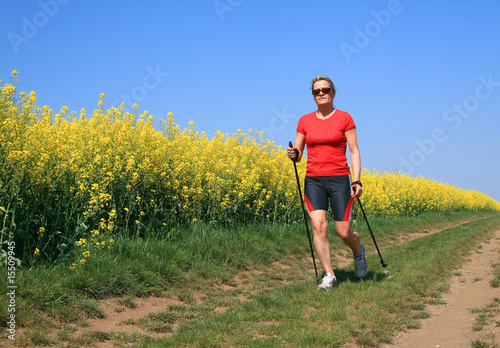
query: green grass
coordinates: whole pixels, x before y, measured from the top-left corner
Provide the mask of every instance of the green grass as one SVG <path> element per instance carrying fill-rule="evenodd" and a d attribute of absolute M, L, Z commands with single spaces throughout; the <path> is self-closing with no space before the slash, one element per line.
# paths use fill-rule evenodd
<path fill-rule="evenodd" d="M 115 296 L 142 296 L 159 295 L 170 287 L 185 283 L 189 271 L 189 277 L 205 279 L 212 283 L 226 282 L 230 280 L 236 271 L 269 263 L 292 254 L 301 255 L 305 253 L 306 244 L 298 226 L 291 228 L 262 225 L 254 226 L 244 226 L 234 229 L 219 229 L 198 225 L 177 236 L 175 240 L 155 238 L 147 239 L 132 239 L 122 236 L 115 237 L 115 245 L 105 252 L 95 254 L 83 264 L 79 264 L 72 271 L 69 267 L 74 260 L 68 259 L 49 265 L 42 265 L 26 269 L 18 269 L 16 273 L 16 284 L 22 293 L 16 301 L 17 324 L 28 325 L 37 320 L 32 313 L 33 309 L 65 322 L 79 320 L 92 317 L 100 317 L 100 313 L 94 304 L 95 300 Z M 2 303 L 7 303 L 7 282 L 1 282 L 0 287 Z M 0 314 L 1 319 L 6 319 L 9 314 L 6 307 L 1 307 Z M 7 279 L 6 270 L 2 269 L 2 279 Z"/>
<path fill-rule="evenodd" d="M 173 325 L 179 317 L 172 311 L 168 309 L 161 312 L 150 313 L 143 317 L 137 320 L 128 320 L 123 324 L 137 325 L 142 328 L 148 330 L 152 332 L 160 332 L 158 333 L 173 332 Z"/>
<path fill-rule="evenodd" d="M 495 276 L 493 280 L 491 280 L 490 285 L 495 288 L 496 288 L 500 287 L 500 263 L 497 263 L 492 266 L 494 275 Z"/>
<path fill-rule="evenodd" d="M 471 348 L 496 348 L 500 346 L 498 342 L 498 331 L 500 327 L 500 298 L 495 297 L 490 304 L 483 308 L 479 308 L 471 309 L 471 313 L 476 314 L 473 326 L 473 330 L 476 331 L 481 332 L 480 338 L 477 339 L 471 342 Z M 490 283 L 491 287 L 496 288 L 500 286 L 500 263 L 496 263 L 492 265 L 493 269 L 494 278 Z"/>
<path fill-rule="evenodd" d="M 471 313 L 475 314 L 475 318 L 472 329 L 477 332 L 481 333 L 479 338 L 471 342 L 471 347 L 482 347 L 493 348 L 498 347 L 497 338 L 498 329 L 500 326 L 500 298 L 494 298 L 490 304 L 483 308 L 478 308 L 470 309 Z M 494 265 L 495 268 L 498 265 Z"/>
<path fill-rule="evenodd" d="M 242 225 L 228 230 L 201 225 L 174 233 L 167 238 L 133 239 L 116 236 L 114 247 L 94 256 L 73 270 L 68 269 L 73 259 L 16 271 L 16 281 L 20 293 L 16 305 L 16 323 L 26 329 L 25 342 L 52 344 L 65 342 L 75 346 L 89 346 L 96 341 L 110 341 L 142 347 L 169 346 L 221 347 L 228 346 L 282 347 L 324 345 L 335 348 L 350 342 L 366 346 L 375 346 L 391 341 L 396 331 L 408 328 L 418 328 L 420 320 L 427 317 L 426 304 L 439 303 L 442 292 L 448 289 L 447 280 L 465 260 L 466 256 L 482 241 L 488 238 L 500 221 L 499 213 L 457 213 L 444 215 L 428 214 L 410 218 L 370 219 L 371 226 L 388 267 L 383 270 L 365 224 L 359 220 L 356 224 L 368 253 L 369 273 L 363 281 L 353 275 L 353 265 L 334 270 L 340 282 L 339 289 L 325 293 L 317 291 L 309 255 L 309 247 L 303 225 L 288 226 Z M 78 338 L 71 338 L 71 327 L 85 326 L 86 320 L 104 316 L 97 300 L 114 297 L 125 311 L 135 307 L 135 298 L 153 295 L 175 298 L 180 302 L 125 324 L 138 326 L 149 332 L 168 334 L 157 341 L 147 336 L 91 331 Z M 478 218 L 482 219 L 408 242 L 412 234 Z M 330 228 L 332 250 L 347 249 Z M 8 313 L 2 308 L 0 314 L 4 319 Z M 6 293 L 5 284 L 0 284 L 2 294 Z M 8 301 L 3 294 L 0 301 Z"/>
<path fill-rule="evenodd" d="M 136 299 L 134 296 L 130 295 L 125 295 L 127 296 L 122 297 L 117 300 L 118 303 L 127 308 L 131 308 L 132 309 L 136 308 Z"/>

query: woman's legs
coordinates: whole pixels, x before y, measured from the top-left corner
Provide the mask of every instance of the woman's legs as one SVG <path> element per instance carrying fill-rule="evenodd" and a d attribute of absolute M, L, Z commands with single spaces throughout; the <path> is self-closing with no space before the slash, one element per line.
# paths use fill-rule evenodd
<path fill-rule="evenodd" d="M 305 198 L 312 224 L 313 230 L 315 250 L 325 272 L 334 274 L 332 264 L 330 245 L 327 235 L 327 231 L 328 225 L 327 220 L 328 202 L 331 205 L 334 217 L 337 234 L 352 251 L 356 262 L 363 253 L 360 243 L 360 237 L 358 233 L 353 230 L 351 219 L 352 205 L 349 176 L 340 177 L 306 177 L 305 184 Z M 357 276 L 364 277 L 363 273 L 357 272 Z"/>
<path fill-rule="evenodd" d="M 347 246 L 352 250 L 354 257 L 359 257 L 362 253 L 360 245 L 360 237 L 358 233 L 352 229 L 352 221 L 335 221 L 335 225 L 337 233 Z"/>
<path fill-rule="evenodd" d="M 332 266 L 330 245 L 327 236 L 327 229 L 328 225 L 327 220 L 327 211 L 323 210 L 316 210 L 309 213 L 311 219 L 313 231 L 313 237 L 315 249 L 319 259 L 325 272 L 329 272 L 334 274 Z"/>
<path fill-rule="evenodd" d="M 325 273 L 330 273 L 335 276 L 332 265 L 330 244 L 327 235 L 327 229 L 328 225 L 327 220 L 327 211 L 323 210 L 317 210 L 310 213 L 310 217 L 312 222 L 314 238 L 314 244 L 316 252 L 321 263 Z M 369 270 L 364 255 L 364 250 L 360 244 L 360 235 L 352 229 L 352 223 L 348 221 L 335 221 L 337 233 L 347 246 L 352 250 L 355 263 L 355 273 L 358 278 L 364 278 Z M 332 286 L 336 287 L 336 282 L 334 277 L 327 280 L 323 279 L 323 284 L 319 285 L 318 289 L 329 290 Z M 335 283 L 327 283 L 332 281 L 331 279 L 333 279 Z"/>
<path fill-rule="evenodd" d="M 328 226 L 327 219 L 327 212 L 323 210 L 315 210 L 309 214 L 311 219 L 314 238 L 314 246 L 323 268 L 325 272 L 330 272 L 334 274 L 332 266 L 330 244 L 327 235 L 327 230 Z M 348 221 L 335 221 L 335 225 L 337 233 L 347 246 L 352 250 L 354 257 L 359 257 L 362 253 L 360 245 L 360 237 L 358 233 L 352 230 L 352 222 Z"/>
<path fill-rule="evenodd" d="M 367 274 L 368 270 L 368 266 L 365 259 L 364 252 L 364 248 L 360 244 L 360 238 L 359 234 L 352 229 L 352 223 L 348 221 L 335 221 L 336 228 L 338 234 L 345 244 L 349 246 L 353 253 L 355 266 L 355 275 L 359 278 L 364 278 Z"/>

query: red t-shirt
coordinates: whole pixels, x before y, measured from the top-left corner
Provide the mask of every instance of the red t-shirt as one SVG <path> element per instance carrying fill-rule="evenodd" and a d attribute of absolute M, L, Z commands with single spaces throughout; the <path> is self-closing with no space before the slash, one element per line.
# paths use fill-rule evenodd
<path fill-rule="evenodd" d="M 318 119 L 315 111 L 301 117 L 298 123 L 297 132 L 306 136 L 307 154 L 307 165 L 306 176 L 341 176 L 350 174 L 350 169 L 347 162 L 346 151 L 347 147 L 345 133 L 350 130 L 356 128 L 355 124 L 350 114 L 347 112 L 336 109 L 333 115 L 329 118 L 325 120 Z"/>

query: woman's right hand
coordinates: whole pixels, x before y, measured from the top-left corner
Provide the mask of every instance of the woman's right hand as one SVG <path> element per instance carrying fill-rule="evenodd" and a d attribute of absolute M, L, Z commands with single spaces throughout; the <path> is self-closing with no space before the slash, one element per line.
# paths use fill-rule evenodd
<path fill-rule="evenodd" d="M 294 147 L 288 147 L 287 150 L 287 157 L 292 160 L 295 161 L 297 160 L 298 154 L 298 149 Z"/>

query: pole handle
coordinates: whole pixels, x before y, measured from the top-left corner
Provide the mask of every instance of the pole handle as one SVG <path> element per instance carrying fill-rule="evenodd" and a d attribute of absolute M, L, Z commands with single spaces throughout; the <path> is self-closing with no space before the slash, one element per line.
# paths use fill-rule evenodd
<path fill-rule="evenodd" d="M 296 149 L 294 149 L 294 150 L 296 154 L 296 158 L 292 159 L 292 161 L 296 162 L 297 160 L 299 155 L 299 151 Z M 293 144 L 290 140 L 289 142 L 289 147 L 292 147 L 293 149 Z"/>

